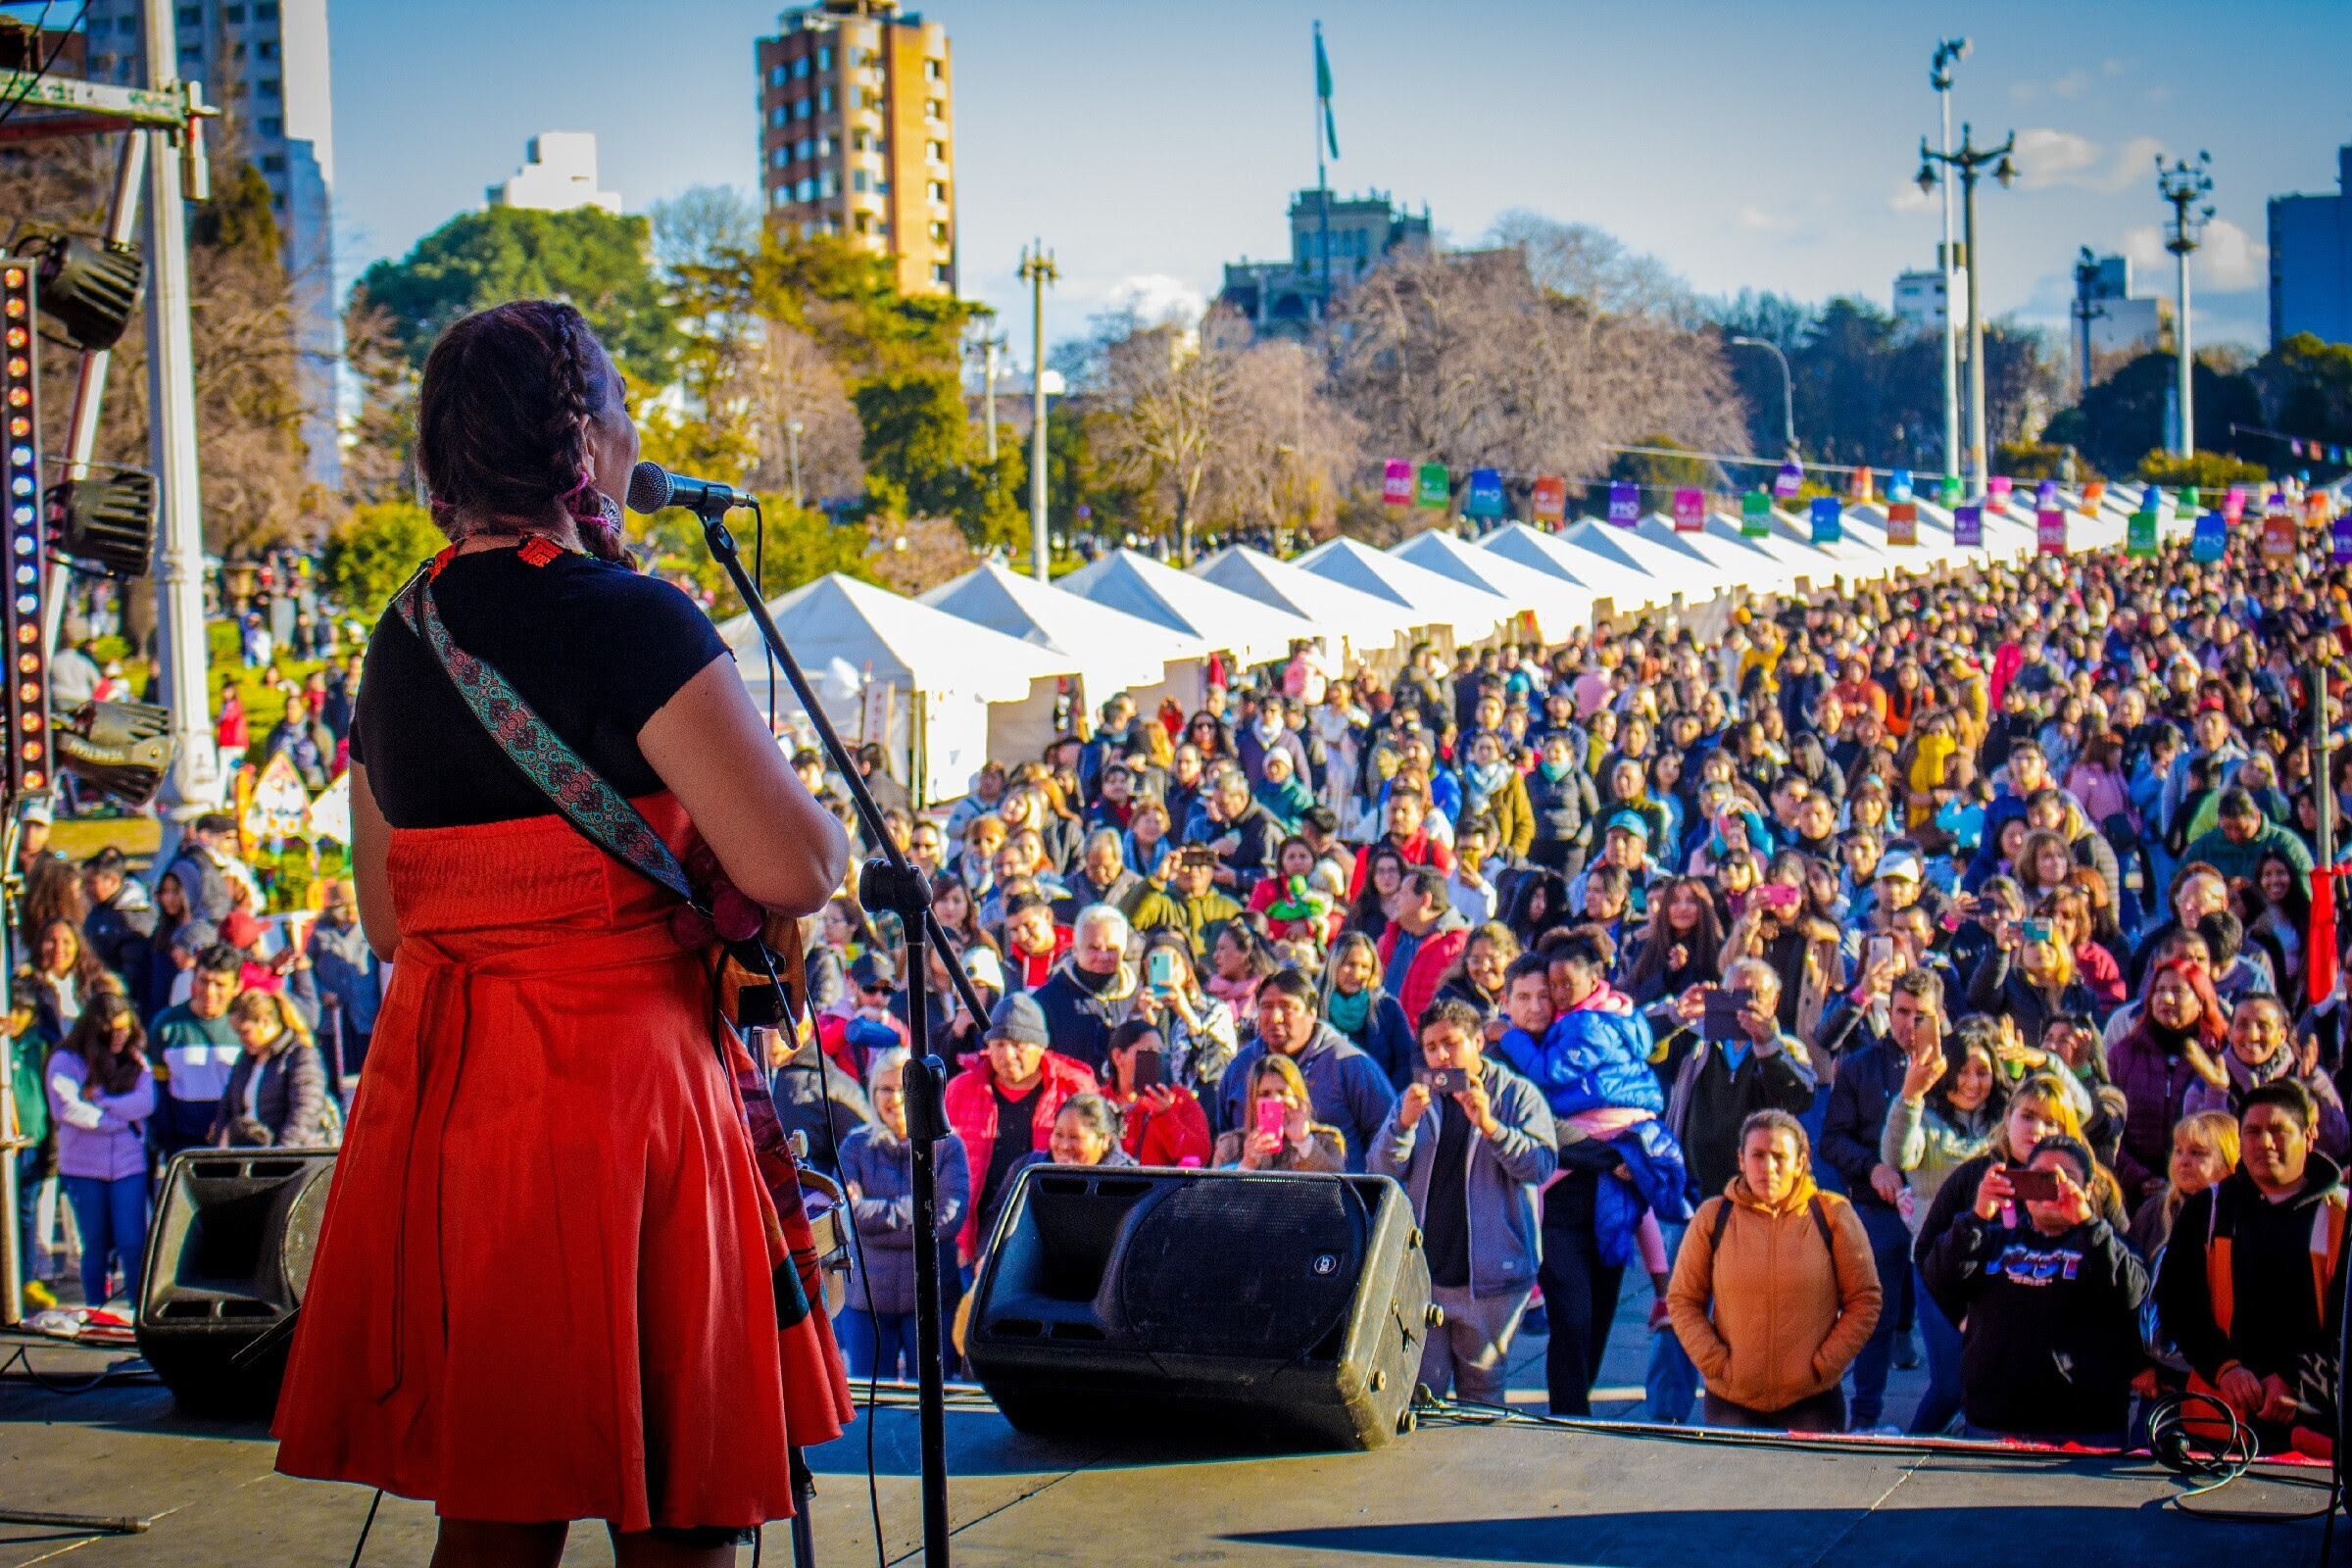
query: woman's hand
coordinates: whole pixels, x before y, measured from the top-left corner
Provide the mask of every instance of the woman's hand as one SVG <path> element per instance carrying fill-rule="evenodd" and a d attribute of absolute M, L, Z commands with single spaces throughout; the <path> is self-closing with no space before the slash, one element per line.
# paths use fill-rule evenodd
<path fill-rule="evenodd" d="M 2190 1066 L 2209 1087 L 2226 1090 L 2229 1086 L 2228 1074 L 2218 1060 L 2204 1050 L 2198 1038 L 2192 1034 L 2184 1043 L 2183 1054 Z"/>
<path fill-rule="evenodd" d="M 1900 1094 L 1904 1102 L 1915 1106 L 1924 1103 L 1924 1097 L 1941 1077 L 1946 1064 L 1938 1046 L 1932 1046 L 1924 1053 L 1915 1053 L 1908 1057 Z"/>
<path fill-rule="evenodd" d="M 1253 1130 L 1248 1137 L 1240 1164 L 1242 1169 L 1260 1169 L 1279 1157 L 1285 1141 L 1281 1136 Z"/>

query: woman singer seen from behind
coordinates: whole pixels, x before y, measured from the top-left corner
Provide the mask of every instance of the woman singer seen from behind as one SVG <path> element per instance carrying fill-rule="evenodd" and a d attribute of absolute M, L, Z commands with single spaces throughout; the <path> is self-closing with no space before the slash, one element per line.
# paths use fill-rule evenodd
<path fill-rule="evenodd" d="M 825 1318 L 804 1300 L 738 1105 L 742 1051 L 713 1021 L 711 946 L 668 886 L 656 834 L 712 906 L 711 863 L 743 898 L 785 916 L 816 911 L 845 874 L 846 835 L 788 767 L 710 622 L 678 589 L 634 570 L 620 545 L 619 508 L 639 448 L 621 377 L 575 309 L 524 300 L 461 319 L 433 347 L 418 389 L 418 462 L 449 547 L 386 613 L 370 638 L 351 746 L 356 882 L 368 942 L 394 967 L 340 1161 L 276 1420 L 280 1470 L 433 1499 L 441 1521 L 434 1565 L 555 1564 L 570 1520 L 604 1520 L 621 1564 L 729 1562 L 742 1532 L 792 1511 L 787 1449 L 829 1441 L 849 1418 L 848 1391 Z"/>

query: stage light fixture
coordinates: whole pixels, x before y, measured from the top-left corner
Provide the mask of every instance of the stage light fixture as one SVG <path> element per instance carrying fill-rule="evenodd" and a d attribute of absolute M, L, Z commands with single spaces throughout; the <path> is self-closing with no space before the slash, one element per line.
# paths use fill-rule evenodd
<path fill-rule="evenodd" d="M 46 496 L 53 548 L 66 557 L 95 564 L 113 576 L 125 579 L 145 576 L 149 568 L 157 515 L 156 487 L 153 475 L 139 470 L 125 470 L 106 476 L 67 481 L 51 488 Z"/>
<path fill-rule="evenodd" d="M 135 246 L 108 244 L 72 235 L 38 234 L 18 247 L 21 255 L 37 256 L 40 308 L 62 328 L 72 345 L 85 351 L 109 350 L 121 339 L 139 304 L 144 282 L 143 257 Z"/>
<path fill-rule="evenodd" d="M 133 808 L 144 807 L 156 794 L 169 771 L 174 753 L 168 709 L 147 704 L 95 700 L 81 706 L 58 724 L 54 737 L 59 767 L 67 773 Z"/>
<path fill-rule="evenodd" d="M 0 712 L 6 723 L 5 759 L 0 770 L 9 794 L 43 793 L 55 788 L 48 707 L 49 665 L 43 635 L 44 579 L 36 370 L 28 332 L 38 293 L 33 262 L 18 255 L 0 262 L 0 405 L 8 421 L 6 440 L 0 443 L 0 536 L 6 582 L 0 612 L 11 666 Z"/>

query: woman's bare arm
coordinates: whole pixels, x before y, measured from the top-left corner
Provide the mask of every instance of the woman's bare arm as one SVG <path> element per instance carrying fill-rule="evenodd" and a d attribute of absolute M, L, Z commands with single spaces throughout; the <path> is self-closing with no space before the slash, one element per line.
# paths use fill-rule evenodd
<path fill-rule="evenodd" d="M 371 792 L 364 764 L 354 764 L 350 771 L 350 807 L 353 826 L 352 868 L 362 924 L 372 952 L 380 960 L 391 961 L 401 938 L 388 877 L 388 854 L 392 830 L 383 816 Z"/>
<path fill-rule="evenodd" d="M 682 805 L 731 881 L 745 896 L 769 908 L 797 916 L 814 912 L 837 890 L 848 868 L 849 847 L 846 832 L 793 772 L 745 689 L 733 659 L 719 658 L 708 664 L 648 719 L 636 738 L 642 754 Z"/>

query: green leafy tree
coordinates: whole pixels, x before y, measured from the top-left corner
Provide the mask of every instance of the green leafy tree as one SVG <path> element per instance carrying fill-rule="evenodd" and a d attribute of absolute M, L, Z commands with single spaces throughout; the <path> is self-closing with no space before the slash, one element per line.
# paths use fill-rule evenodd
<path fill-rule="evenodd" d="M 868 470 L 868 496 L 892 493 L 905 510 L 897 514 L 943 516 L 956 514 L 967 497 L 964 467 L 970 425 L 961 389 L 952 370 L 927 367 L 886 373 L 859 386 L 852 396 L 863 430 L 862 456 Z M 877 480 L 893 488 L 889 493 L 877 489 Z"/>
<path fill-rule="evenodd" d="M 2114 474 L 2133 473 L 2146 454 L 2165 445 L 2168 397 L 2176 383 L 2178 366 L 2171 352 L 2149 352 L 2130 360 L 2105 380 L 2093 384 L 2075 407 L 2057 413 L 2042 435 L 2047 443 L 2074 446 L 2097 470 Z M 2234 450 L 2231 425 L 2262 423 L 2262 408 L 2252 380 L 2244 373 L 2228 373 L 2200 360 L 2191 369 L 2197 430 L 2217 449 Z"/>
<path fill-rule="evenodd" d="M 1643 511 L 1663 510 L 1663 498 L 1654 492 L 1671 487 L 1695 486 L 1703 488 L 1722 485 L 1718 466 L 1702 458 L 1665 455 L 1690 450 L 1668 436 L 1653 434 L 1632 444 L 1663 450 L 1655 452 L 1619 454 L 1611 464 L 1610 479 L 1631 481 L 1644 487 Z"/>
<path fill-rule="evenodd" d="M 323 580 L 338 601 L 356 616 L 370 623 L 382 613 L 394 594 L 419 566 L 448 543 L 423 508 L 405 502 L 384 502 L 358 507 L 329 534 L 322 557 Z"/>
<path fill-rule="evenodd" d="M 418 366 L 441 331 L 458 318 L 488 306 L 523 298 L 559 298 L 577 306 L 621 367 L 658 384 L 669 379 L 669 364 L 678 346 L 677 313 L 651 262 L 649 220 L 587 207 L 557 213 L 503 207 L 459 215 L 419 241 L 404 259 L 378 261 L 362 275 L 357 295 L 390 315 L 392 335 Z"/>
<path fill-rule="evenodd" d="M 2141 480 L 2169 487 L 2194 486 L 2208 495 L 2237 483 L 2259 484 L 2270 476 L 2264 466 L 2233 456 L 2200 449 L 2192 457 L 2184 459 L 2162 451 L 2150 451 L 2140 461 L 2137 476 Z"/>
<path fill-rule="evenodd" d="M 2248 372 L 2263 402 L 2266 424 L 2294 436 L 2340 445 L 2352 444 L 2352 345 L 2325 343 L 2314 335 L 2301 332 L 2273 347 Z M 2312 460 L 2300 464 L 2272 437 L 2260 454 L 2283 466 L 2309 466 L 2316 479 L 2341 472 L 2341 466 Z"/>

